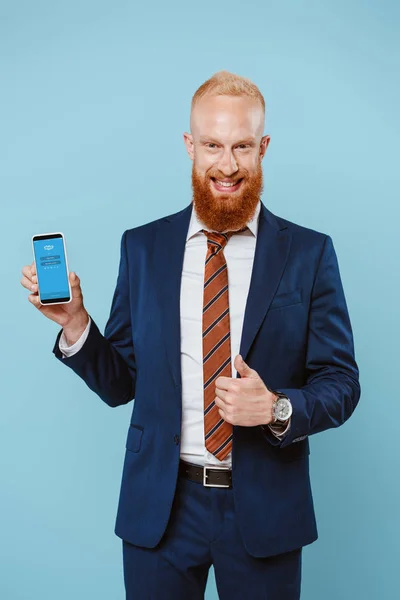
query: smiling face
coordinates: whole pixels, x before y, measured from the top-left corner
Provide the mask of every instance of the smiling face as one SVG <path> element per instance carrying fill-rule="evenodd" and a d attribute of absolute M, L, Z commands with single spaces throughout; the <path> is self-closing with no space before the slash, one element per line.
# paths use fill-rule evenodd
<path fill-rule="evenodd" d="M 269 136 L 262 136 L 264 125 L 264 111 L 259 101 L 247 96 L 210 95 L 199 98 L 193 108 L 191 116 L 191 134 L 184 133 L 184 139 L 188 153 L 193 162 L 192 174 L 193 202 L 198 218 L 210 229 L 218 231 L 226 231 L 240 229 L 253 217 L 262 192 L 263 182 L 261 162 L 270 140 Z"/>

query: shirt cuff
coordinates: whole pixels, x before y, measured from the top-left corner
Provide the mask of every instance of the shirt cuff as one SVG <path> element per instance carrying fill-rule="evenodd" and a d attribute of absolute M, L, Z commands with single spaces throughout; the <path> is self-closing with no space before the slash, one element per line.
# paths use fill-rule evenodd
<path fill-rule="evenodd" d="M 278 425 L 276 423 L 272 424 L 269 424 L 268 426 L 272 433 L 278 438 L 280 438 L 287 434 L 290 428 L 291 422 L 291 418 L 289 418 L 288 421 Z"/>
<path fill-rule="evenodd" d="M 88 335 L 91 322 L 91 319 L 89 315 L 89 320 L 87 325 L 84 331 L 79 339 L 72 345 L 68 345 L 63 331 L 61 335 L 59 342 L 59 348 L 62 353 L 64 357 L 69 357 L 73 355 L 79 351 L 83 345 L 86 340 Z"/>

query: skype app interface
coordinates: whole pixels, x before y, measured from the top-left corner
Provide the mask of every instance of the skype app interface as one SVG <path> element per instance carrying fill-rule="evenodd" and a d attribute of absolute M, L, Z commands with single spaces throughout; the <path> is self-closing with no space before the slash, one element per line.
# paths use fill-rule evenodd
<path fill-rule="evenodd" d="M 69 298 L 69 294 L 68 279 L 64 251 L 63 241 L 61 237 L 57 238 L 34 240 L 35 259 L 41 300 L 45 300 L 61 298 Z"/>

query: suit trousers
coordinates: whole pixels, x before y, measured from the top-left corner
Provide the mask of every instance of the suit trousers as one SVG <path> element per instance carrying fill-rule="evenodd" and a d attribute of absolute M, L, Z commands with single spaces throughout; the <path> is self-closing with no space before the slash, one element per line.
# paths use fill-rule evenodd
<path fill-rule="evenodd" d="M 253 600 L 300 600 L 302 548 L 286 553 L 265 558 L 256 558 L 249 554 L 244 547 L 237 525 L 232 488 L 205 487 L 202 483 L 193 482 L 179 475 L 170 518 L 166 531 L 158 545 L 153 548 L 140 547 L 123 540 L 123 557 L 126 600 L 203 600 L 210 566 L 213 565 L 218 596 L 222 600 L 242 600 L 247 597 Z"/>

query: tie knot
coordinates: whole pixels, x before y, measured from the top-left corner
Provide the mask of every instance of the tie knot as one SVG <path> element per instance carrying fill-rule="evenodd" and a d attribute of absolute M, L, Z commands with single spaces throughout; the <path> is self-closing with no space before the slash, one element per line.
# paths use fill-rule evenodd
<path fill-rule="evenodd" d="M 209 231 L 204 229 L 202 230 L 207 237 L 208 245 L 210 248 L 210 245 L 216 248 L 217 251 L 224 248 L 232 235 L 247 230 L 247 225 L 241 229 L 236 231 L 219 232 Z"/>

